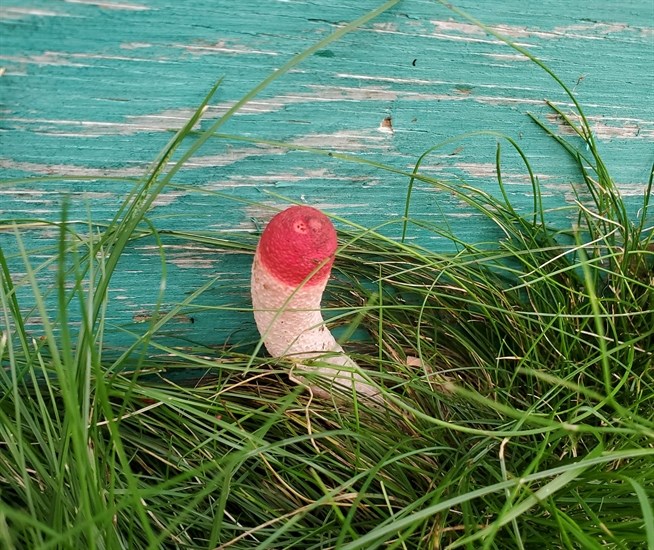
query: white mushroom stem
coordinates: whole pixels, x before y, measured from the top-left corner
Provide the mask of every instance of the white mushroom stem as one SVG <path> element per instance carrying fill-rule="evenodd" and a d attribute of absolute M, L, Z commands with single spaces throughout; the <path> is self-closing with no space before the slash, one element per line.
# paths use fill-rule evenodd
<path fill-rule="evenodd" d="M 359 396 L 379 400 L 379 391 L 371 385 L 359 374 L 361 369 L 343 350 L 325 325 L 321 312 L 321 299 L 327 283 L 333 257 L 333 250 L 323 259 L 320 251 L 314 252 L 310 245 L 300 243 L 288 257 L 289 261 L 284 264 L 284 253 L 270 254 L 270 246 L 276 249 L 277 245 L 293 247 L 295 227 L 303 239 L 312 229 L 319 233 L 328 229 L 333 233 L 333 247 L 335 250 L 335 233 L 330 221 L 321 213 L 309 207 L 293 207 L 281 213 L 294 216 L 289 223 L 291 234 L 287 234 L 288 228 L 279 229 L 274 218 L 264 233 L 255 254 L 252 270 L 251 288 L 255 320 L 265 346 L 271 356 L 287 358 L 295 363 L 295 368 L 291 375 L 293 381 L 311 388 L 313 392 L 321 396 L 328 396 L 340 393 L 345 397 L 355 390 Z M 295 268 L 296 254 L 311 256 L 298 276 L 303 278 L 300 282 L 288 273 L 288 267 Z M 322 378 L 324 388 L 317 385 L 314 376 Z M 304 273 L 312 264 L 314 270 Z M 296 216 L 301 216 L 303 221 L 298 223 Z M 262 257 L 269 254 L 268 262 Z M 322 227 L 327 222 L 330 228 Z M 321 262 L 326 265 L 321 269 Z"/>

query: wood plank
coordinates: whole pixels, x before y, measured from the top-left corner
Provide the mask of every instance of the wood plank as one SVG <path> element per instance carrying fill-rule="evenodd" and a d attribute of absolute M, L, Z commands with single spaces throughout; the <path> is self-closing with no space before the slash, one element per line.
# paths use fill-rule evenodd
<path fill-rule="evenodd" d="M 59 220 L 63 197 L 69 197 L 72 219 L 107 222 L 134 185 L 123 178 L 140 176 L 218 78 L 225 78 L 201 125 L 204 129 L 253 87 L 291 57 L 378 4 L 374 2 L 270 1 L 71 0 L 55 3 L 32 0 L 9 0 L 0 7 L 2 120 L 0 130 L 0 243 L 18 274 L 23 273 L 15 236 L 7 229 L 11 219 Z M 432 1 L 406 0 L 365 27 L 311 57 L 248 104 L 223 129 L 228 133 L 342 152 L 409 171 L 421 153 L 440 141 L 469 132 L 492 129 L 515 138 L 528 156 L 542 184 L 547 207 L 556 208 L 571 200 L 574 172 L 564 154 L 525 114 L 531 112 L 564 130 L 542 102 L 545 97 L 569 107 L 569 101 L 546 74 L 512 50 Z M 627 0 L 619 3 L 554 0 L 527 6 L 517 0 L 480 4 L 467 0 L 456 4 L 511 38 L 544 60 L 578 95 L 595 130 L 605 160 L 636 217 L 653 159 L 654 125 L 654 14 L 649 0 Z M 174 179 L 187 187 L 166 189 L 149 216 L 159 230 L 254 234 L 273 209 L 284 204 L 275 194 L 302 201 L 369 227 L 391 221 L 385 232 L 399 237 L 407 185 L 406 178 L 336 159 L 241 142 L 210 140 Z M 192 308 L 170 322 L 167 333 L 177 341 L 211 345 L 252 341 L 255 337 L 248 296 L 249 257 L 176 241 L 165 241 L 167 278 L 163 309 L 171 309 L 208 281 L 217 280 Z M 150 240 L 130 246 L 111 285 L 108 318 L 114 326 L 106 343 L 117 348 L 133 340 L 119 328 L 141 332 L 158 300 L 161 269 L 160 249 Z M 429 157 L 423 168 L 428 174 L 469 183 L 497 194 L 494 170 L 495 138 L 478 136 L 455 143 Z M 452 227 L 465 241 L 487 240 L 492 229 L 452 196 L 420 185 L 413 197 L 411 216 Z M 531 188 L 524 168 L 506 147 L 505 178 L 513 201 L 526 212 L 531 204 Z M 20 234 L 34 262 L 45 261 L 55 230 L 36 226 Z M 413 230 L 409 238 L 438 250 L 452 248 L 446 241 Z M 46 175 L 89 176 L 97 179 L 38 180 L 22 184 L 5 183 L 16 178 Z M 25 288 L 19 293 L 27 310 L 31 303 Z M 392 133 L 381 127 L 385 118 L 392 117 Z M 203 309 L 207 306 L 230 306 L 240 311 Z M 41 274 L 44 286 L 53 277 L 50 269 Z M 37 335 L 39 320 L 32 315 L 32 327 Z"/>

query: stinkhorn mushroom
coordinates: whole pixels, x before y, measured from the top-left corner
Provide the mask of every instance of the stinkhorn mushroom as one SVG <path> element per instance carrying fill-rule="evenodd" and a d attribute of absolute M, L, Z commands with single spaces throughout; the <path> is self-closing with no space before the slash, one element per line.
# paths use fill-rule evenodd
<path fill-rule="evenodd" d="M 351 394 L 354 389 L 359 396 L 379 402 L 379 392 L 359 374 L 360 368 L 344 351 L 325 325 L 320 309 L 322 296 L 329 278 L 337 246 L 336 231 L 329 218 L 317 209 L 306 206 L 292 206 L 274 216 L 263 231 L 255 253 L 252 269 L 251 290 L 255 321 L 266 349 L 274 357 L 286 357 L 295 364 L 290 376 L 292 381 L 311 388 L 315 394 L 325 397 L 336 394 L 337 388 L 341 395 Z M 317 385 L 314 375 L 321 378 L 328 391 Z"/>

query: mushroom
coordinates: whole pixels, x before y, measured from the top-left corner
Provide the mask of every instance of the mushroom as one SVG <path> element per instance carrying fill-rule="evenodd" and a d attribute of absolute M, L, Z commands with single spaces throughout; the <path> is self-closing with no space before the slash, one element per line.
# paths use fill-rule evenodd
<path fill-rule="evenodd" d="M 343 350 L 325 325 L 320 309 L 322 296 L 329 278 L 337 246 L 336 230 L 328 217 L 317 209 L 306 206 L 292 206 L 274 216 L 263 231 L 255 253 L 252 269 L 251 290 L 255 321 L 265 347 L 272 356 L 289 358 L 295 365 L 289 376 L 292 381 L 310 388 L 317 396 L 328 397 L 333 395 L 332 390 L 337 389 L 351 394 L 354 389 L 359 396 L 379 401 L 379 390 L 371 385 L 359 373 L 361 368 Z M 313 376 L 319 376 L 327 385 L 329 392 L 314 384 Z"/>

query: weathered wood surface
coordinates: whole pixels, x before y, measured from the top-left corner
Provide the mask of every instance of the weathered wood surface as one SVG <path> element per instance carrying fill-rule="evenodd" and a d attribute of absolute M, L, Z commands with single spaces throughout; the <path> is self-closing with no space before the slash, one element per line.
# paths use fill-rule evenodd
<path fill-rule="evenodd" d="M 0 243 L 19 275 L 23 270 L 10 220 L 58 220 L 64 196 L 71 201 L 71 219 L 108 221 L 133 185 L 118 178 L 141 175 L 171 135 L 170 130 L 180 128 L 217 78 L 224 77 L 216 99 L 205 114 L 203 128 L 289 58 L 375 6 L 377 2 L 292 1 L 162 0 L 4 0 L 0 7 L 1 125 Z M 441 140 L 470 131 L 495 130 L 515 138 L 528 156 L 542 184 L 546 204 L 554 209 L 572 197 L 570 160 L 525 114 L 530 111 L 557 126 L 542 99 L 570 103 L 546 74 L 512 50 L 433 1 L 405 0 L 372 22 L 312 56 L 245 106 L 222 130 L 229 133 L 319 147 L 360 156 L 410 170 L 421 153 Z M 552 0 L 535 3 L 512 0 L 482 3 L 462 0 L 456 4 L 542 58 L 573 89 L 585 107 L 607 163 L 636 216 L 654 154 L 654 8 L 651 0 L 625 0 L 620 2 Z M 314 205 L 369 227 L 402 217 L 407 179 L 327 157 L 211 139 L 174 179 L 190 188 L 169 188 L 158 199 L 150 217 L 159 229 L 252 232 L 272 213 L 261 205 L 281 206 L 285 203 L 270 192 Z M 170 322 L 168 331 L 177 341 L 213 345 L 254 339 L 248 292 L 250 257 L 177 242 L 166 242 L 167 286 L 163 308 L 173 307 L 215 276 L 217 282 L 182 315 Z M 110 287 L 108 346 L 124 345 L 131 340 L 119 328 L 137 330 L 156 303 L 162 262 L 155 242 L 138 242 L 130 246 Z M 495 139 L 480 136 L 457 142 L 428 158 L 425 172 L 467 182 L 497 193 L 494 172 Z M 411 215 L 446 225 L 471 242 L 489 238 L 489 229 L 452 197 L 421 185 L 414 195 Z M 507 151 L 505 178 L 515 204 L 527 209 L 532 201 L 527 173 Z M 20 232 L 35 264 L 45 260 L 39 246 L 53 238 L 52 229 Z M 95 176 L 99 179 L 37 180 L 8 185 L 9 179 L 43 175 Z M 413 232 L 410 237 L 439 250 L 447 244 Z M 231 305 L 244 311 L 228 313 L 203 308 L 207 305 Z M 392 117 L 393 133 L 379 128 L 384 118 Z M 400 236 L 400 223 L 386 227 L 387 234 Z M 255 207 L 228 197 L 261 203 Z M 31 317 L 36 333 L 39 319 Z"/>

